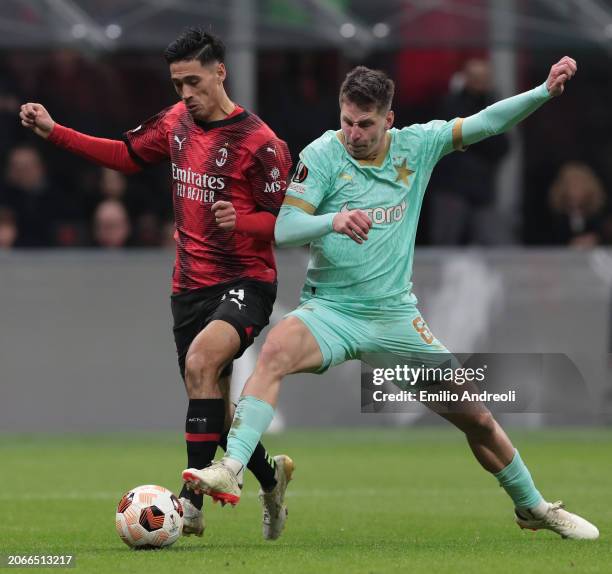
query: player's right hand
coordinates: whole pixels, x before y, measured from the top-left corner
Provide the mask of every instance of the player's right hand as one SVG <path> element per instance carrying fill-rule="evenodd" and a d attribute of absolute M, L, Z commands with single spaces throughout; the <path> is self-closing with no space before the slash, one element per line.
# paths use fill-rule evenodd
<path fill-rule="evenodd" d="M 373 224 L 364 211 L 357 209 L 355 210 L 342 211 L 336 214 L 333 220 L 333 230 L 338 233 L 344 234 L 348 236 L 356 242 L 361 244 L 368 239 L 368 233 Z"/>
<path fill-rule="evenodd" d="M 55 123 L 46 109 L 41 104 L 35 103 L 27 103 L 22 105 L 20 111 L 20 118 L 22 126 L 30 129 L 38 135 L 46 139 L 50 134 L 54 127 Z"/>

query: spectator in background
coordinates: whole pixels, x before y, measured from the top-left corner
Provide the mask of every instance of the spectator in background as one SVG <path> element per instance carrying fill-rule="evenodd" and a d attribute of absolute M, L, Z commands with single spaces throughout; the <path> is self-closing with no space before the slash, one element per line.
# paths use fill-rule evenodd
<path fill-rule="evenodd" d="M 95 211 L 93 221 L 93 232 L 94 244 L 99 247 L 111 249 L 123 248 L 128 246 L 131 232 L 131 227 L 127 211 L 124 205 L 119 201 L 115 199 L 108 199 L 99 204 Z"/>
<path fill-rule="evenodd" d="M 99 178 L 93 198 L 93 204 L 90 212 L 94 212 L 99 204 L 108 200 L 116 200 L 123 204 L 128 214 L 133 235 L 132 239 L 135 246 L 150 247 L 158 247 L 160 243 L 161 225 L 158 214 L 158 198 L 127 179 L 123 173 L 102 166 L 99 171 Z"/>
<path fill-rule="evenodd" d="M 509 149 L 509 140 L 506 133 L 494 138 L 489 138 L 472 146 L 463 154 L 450 154 L 441 161 L 432 179 L 430 199 L 430 242 L 439 245 L 455 245 L 473 243 L 489 245 L 507 242 L 510 235 L 499 220 L 493 206 L 495 198 L 495 176 L 498 165 Z M 491 76 L 489 64 L 486 60 L 473 59 L 467 61 L 460 77 L 460 86 L 448 95 L 439 113 L 440 118 L 449 120 L 456 117 L 467 117 L 480 111 L 497 100 L 491 89 Z"/>
<path fill-rule="evenodd" d="M 578 162 L 568 162 L 561 167 L 556 178 L 551 187 L 549 197 L 549 203 L 553 218 L 553 224 L 551 228 L 551 243 L 569 245 L 579 247 L 592 247 L 602 242 L 605 222 L 605 210 L 606 196 L 602 182 L 588 165 Z"/>
<path fill-rule="evenodd" d="M 20 106 L 20 98 L 14 87 L 16 82 L 10 75 L 4 65 L 0 61 L 0 68 L 3 72 L 0 75 L 0 157 L 3 161 L 6 155 L 9 150 L 22 135 L 18 132 L 20 126 L 14 121 L 15 113 L 18 113 Z"/>
<path fill-rule="evenodd" d="M 162 236 L 161 223 L 157 214 L 152 211 L 145 211 L 138 215 L 134 223 L 134 244 L 139 247 L 146 247 L 151 248 L 161 246 Z"/>
<path fill-rule="evenodd" d="M 0 206 L 0 249 L 9 249 L 14 246 L 18 235 L 18 232 L 15 214 L 8 208 Z"/>
<path fill-rule="evenodd" d="M 24 145 L 13 148 L 8 155 L 3 187 L 0 193 L 0 203 L 11 209 L 15 215 L 17 227 L 19 231 L 16 245 L 27 247 L 45 247 L 55 244 L 55 223 L 58 206 L 59 195 L 47 179 L 46 168 L 37 149 L 30 146 Z"/>

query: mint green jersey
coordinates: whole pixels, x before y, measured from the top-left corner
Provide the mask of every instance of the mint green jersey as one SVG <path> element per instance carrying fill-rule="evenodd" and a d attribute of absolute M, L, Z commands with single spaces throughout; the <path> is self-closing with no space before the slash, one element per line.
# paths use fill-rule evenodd
<path fill-rule="evenodd" d="M 366 241 L 360 245 L 347 236 L 333 231 L 312 242 L 310 246 L 310 260 L 307 271 L 306 288 L 316 288 L 317 295 L 338 300 L 369 300 L 411 293 L 411 280 L 415 239 L 422 200 L 434 166 L 444 155 L 461 146 L 461 118 L 449 122 L 436 120 L 425 124 L 417 124 L 401 129 L 390 128 L 387 154 L 373 162 L 361 162 L 350 155 L 340 140 L 341 132 L 328 131 L 301 151 L 299 164 L 287 190 L 285 205 L 300 207 L 316 215 L 359 209 L 366 212 L 373 224 Z"/>

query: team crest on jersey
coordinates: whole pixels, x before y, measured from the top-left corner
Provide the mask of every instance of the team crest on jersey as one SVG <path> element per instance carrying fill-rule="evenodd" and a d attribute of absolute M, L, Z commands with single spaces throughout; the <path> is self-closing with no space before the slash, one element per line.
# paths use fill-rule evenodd
<path fill-rule="evenodd" d="M 228 151 L 227 147 L 229 144 L 227 143 L 218 150 L 217 155 L 215 162 L 218 167 L 222 167 L 226 163 L 228 156 Z"/>

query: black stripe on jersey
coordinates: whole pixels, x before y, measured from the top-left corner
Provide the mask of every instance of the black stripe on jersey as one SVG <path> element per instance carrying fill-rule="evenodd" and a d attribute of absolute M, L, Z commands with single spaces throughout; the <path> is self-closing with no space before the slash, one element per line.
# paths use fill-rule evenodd
<path fill-rule="evenodd" d="M 153 164 L 147 162 L 136 153 L 133 148 L 128 138 L 124 135 L 122 139 L 127 146 L 129 155 L 140 167 L 146 168 Z"/>
<path fill-rule="evenodd" d="M 194 122 L 200 127 L 206 131 L 213 129 L 230 125 L 241 121 L 247 118 L 251 114 L 246 109 L 242 112 L 234 116 L 224 119 L 210 122 L 206 122 L 195 119 L 194 118 Z"/>

